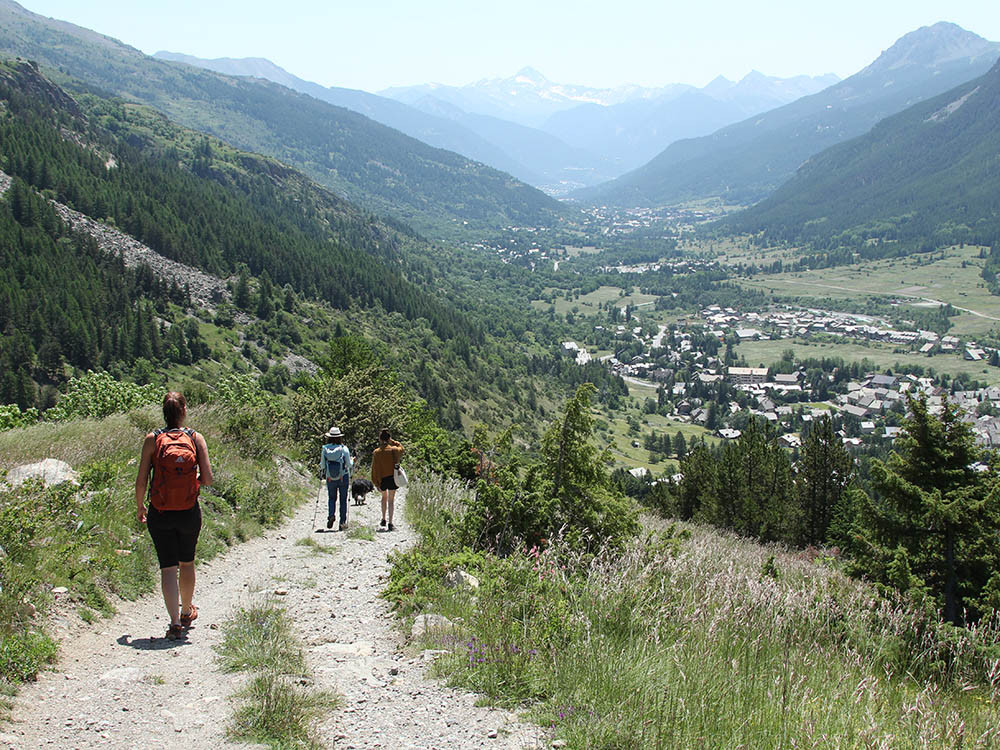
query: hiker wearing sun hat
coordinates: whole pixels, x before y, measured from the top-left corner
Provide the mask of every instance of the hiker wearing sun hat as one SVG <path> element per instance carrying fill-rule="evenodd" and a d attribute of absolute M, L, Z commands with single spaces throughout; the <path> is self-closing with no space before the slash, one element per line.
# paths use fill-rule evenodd
<path fill-rule="evenodd" d="M 343 443 L 344 435 L 338 427 L 334 426 L 325 434 L 326 444 L 323 445 L 321 453 L 321 470 L 326 482 L 328 494 L 328 508 L 327 529 L 332 528 L 336 517 L 337 501 L 339 495 L 339 530 L 347 530 L 347 503 L 352 467 L 352 461 L 349 450 Z"/>

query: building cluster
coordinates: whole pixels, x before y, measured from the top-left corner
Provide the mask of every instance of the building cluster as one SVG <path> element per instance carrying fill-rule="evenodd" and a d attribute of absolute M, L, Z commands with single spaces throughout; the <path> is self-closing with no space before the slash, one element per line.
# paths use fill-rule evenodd
<path fill-rule="evenodd" d="M 607 273 L 618 273 L 622 274 L 629 273 L 639 274 L 659 271 L 663 269 L 669 269 L 675 276 L 693 273 L 699 271 L 706 270 L 719 265 L 717 261 L 690 259 L 679 259 L 675 260 L 627 265 L 623 264 L 602 267 L 598 270 Z"/>
<path fill-rule="evenodd" d="M 769 313 L 742 315 L 731 309 L 714 306 L 702 310 L 702 319 L 712 327 L 710 331 L 693 329 L 667 331 L 664 325 L 652 336 L 638 326 L 615 325 L 615 340 L 642 341 L 644 350 L 636 354 L 634 345 L 602 359 L 612 371 L 623 377 L 668 387 L 658 398 L 668 400 L 672 420 L 709 427 L 722 439 L 736 439 L 748 414 L 772 423 L 783 445 L 793 450 L 801 445 L 800 431 L 821 415 L 834 415 L 845 443 L 858 447 L 871 439 L 894 440 L 899 434 L 908 395 L 926 399 L 932 412 L 939 413 L 947 402 L 960 407 L 978 442 L 983 446 L 1000 447 L 1000 387 L 950 393 L 930 377 L 873 373 L 850 383 L 837 378 L 835 372 L 824 372 L 822 387 L 806 379 L 806 371 L 774 372 L 768 367 L 725 366 L 721 357 L 703 350 L 709 332 L 717 336 L 720 330 L 746 331 L 753 324 L 758 332 L 790 331 L 799 336 L 803 331 L 850 332 L 897 342 L 932 342 L 940 350 L 987 358 L 992 350 L 928 331 L 901 332 L 882 327 L 882 322 L 870 317 L 807 311 L 782 310 Z M 575 342 L 563 342 L 563 354 L 583 365 L 593 357 Z M 717 401 L 717 385 L 723 380 L 736 393 L 727 400 Z"/>
<path fill-rule="evenodd" d="M 941 336 L 935 332 L 926 330 L 901 330 L 891 327 L 886 321 L 867 315 L 842 313 L 813 309 L 784 309 L 759 312 L 740 312 L 734 309 L 712 305 L 701 310 L 700 316 L 714 335 L 724 338 L 733 333 L 740 341 L 779 338 L 789 338 L 820 334 L 881 342 L 918 348 L 922 353 L 955 352 L 963 343 L 955 336 Z M 976 353 L 967 357 L 983 359 L 990 350 L 976 347 L 974 342 L 969 342 L 966 348 Z"/>
<path fill-rule="evenodd" d="M 567 341 L 562 343 L 561 351 L 563 356 L 574 359 L 576 365 L 583 365 L 591 361 L 592 356 L 585 347 L 580 347 L 576 342 L 571 341 Z"/>
<path fill-rule="evenodd" d="M 871 316 L 812 309 L 794 309 L 786 306 L 781 309 L 759 312 L 741 312 L 732 308 L 713 305 L 700 310 L 700 316 L 714 336 L 723 339 L 731 335 L 740 341 L 782 339 L 819 334 L 885 343 L 911 348 L 927 355 L 961 353 L 964 359 L 971 361 L 996 361 L 1000 353 L 995 348 L 979 345 L 974 341 L 964 341 L 954 335 L 943 335 L 927 330 L 901 330 L 892 327 L 884 320 Z"/>
<path fill-rule="evenodd" d="M 670 227 L 670 237 L 676 232 L 683 234 L 692 231 L 698 225 L 717 218 L 723 213 L 720 209 L 707 206 L 692 207 L 676 206 L 657 208 L 634 207 L 630 208 L 619 208 L 604 206 L 583 207 L 584 225 L 592 231 L 605 236 L 619 236 L 628 235 L 640 230 L 647 230 L 657 227 Z"/>

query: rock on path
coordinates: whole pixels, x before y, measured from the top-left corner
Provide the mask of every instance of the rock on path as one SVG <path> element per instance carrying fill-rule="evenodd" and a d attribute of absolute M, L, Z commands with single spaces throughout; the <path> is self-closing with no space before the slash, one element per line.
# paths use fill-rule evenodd
<path fill-rule="evenodd" d="M 240 606 L 273 595 L 291 616 L 305 646 L 316 689 L 334 689 L 344 699 L 319 726 L 323 746 L 334 748 L 442 749 L 542 747 L 546 740 L 540 728 L 523 725 L 509 712 L 474 706 L 477 697 L 428 680 L 428 662 L 406 647 L 400 626 L 378 595 L 388 571 L 387 553 L 413 545 L 416 535 L 402 522 L 394 532 L 376 533 L 374 541 L 350 539 L 344 533 L 317 533 L 311 528 L 314 506 L 306 503 L 285 524 L 211 562 L 199 565 L 196 598 L 200 614 L 186 641 L 168 642 L 162 638 L 168 623 L 159 593 L 121 604 L 118 616 L 89 626 L 81 625 L 63 641 L 59 665 L 22 690 L 16 701 L 10 725 L 0 725 L 0 748 L 145 748 L 236 747 L 224 738 L 231 710 L 230 696 L 246 678 L 219 672 L 213 647 L 221 642 L 222 630 L 213 628 Z M 374 492 L 363 507 L 350 506 L 350 525 L 376 527 L 380 514 Z M 295 543 L 305 536 L 334 551 L 325 555 Z M 397 495 L 397 513 L 401 520 L 405 491 Z M 325 496 L 316 520 L 325 522 Z"/>

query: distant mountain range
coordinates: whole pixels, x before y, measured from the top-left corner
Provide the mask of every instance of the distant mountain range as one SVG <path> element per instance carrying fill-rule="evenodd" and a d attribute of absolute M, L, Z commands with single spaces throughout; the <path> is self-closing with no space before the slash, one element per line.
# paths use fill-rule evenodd
<path fill-rule="evenodd" d="M 831 74 L 817 77 L 800 76 L 783 80 L 754 71 L 737 83 L 719 77 L 702 89 L 682 83 L 651 89 L 632 85 L 610 88 L 600 88 L 554 83 L 533 68 L 526 68 L 509 78 L 484 80 L 460 87 L 433 84 L 385 89 L 381 93 L 424 111 L 456 119 L 475 127 L 468 115 L 507 120 L 543 131 L 574 148 L 599 158 L 605 172 L 620 173 L 644 163 L 676 139 L 706 134 L 722 126 L 824 89 L 840 79 Z M 576 174 L 578 181 L 591 176 Z"/>
<path fill-rule="evenodd" d="M 154 59 L 115 40 L 86 29 L 31 13 L 11 0 L 0 0 L 0 52 L 37 61 L 60 82 L 72 87 L 72 78 L 127 99 L 149 104 L 180 124 L 218 137 L 238 148 L 275 157 L 372 212 L 396 217 L 433 236 L 448 236 L 458 225 L 493 229 L 511 224 L 548 226 L 569 210 L 545 194 L 503 173 L 449 151 L 438 149 L 354 112 L 260 79 L 227 77 L 216 73 Z"/>
<path fill-rule="evenodd" d="M 988 73 L 878 123 L 869 133 L 824 151 L 808 160 L 794 177 L 764 201 L 727 221 L 729 228 L 742 232 L 763 232 L 771 241 L 810 242 L 816 250 L 836 250 L 842 247 L 867 252 L 874 242 L 885 252 L 934 248 L 960 242 L 993 246 L 1000 256 L 1000 170 L 996 169 L 1000 145 L 1000 62 Z"/>
<path fill-rule="evenodd" d="M 655 89 L 632 86 L 604 89 L 553 83 L 529 67 L 510 78 L 483 81 L 463 87 L 429 85 L 389 89 L 378 95 L 356 90 L 324 86 L 298 78 L 264 58 L 234 58 L 204 59 L 162 50 L 153 57 L 184 63 L 230 75 L 263 78 L 336 105 L 351 109 L 436 147 L 448 149 L 511 174 L 556 195 L 573 188 L 603 182 L 644 163 L 676 139 L 704 134 L 747 116 L 785 103 L 838 81 L 836 76 L 776 78 L 753 72 L 738 83 L 719 77 L 702 90 L 681 83 Z"/>
<path fill-rule="evenodd" d="M 988 41 L 951 23 L 940 23 L 906 34 L 864 70 L 816 94 L 721 129 L 708 136 L 675 142 L 644 166 L 605 185 L 579 191 L 573 196 L 583 201 L 622 206 L 663 205 L 716 195 L 740 204 L 759 201 L 792 176 L 806 159 L 829 147 L 867 132 L 880 120 L 987 72 L 1000 55 L 1000 44 Z"/>
<path fill-rule="evenodd" d="M 642 97 L 611 106 L 583 105 L 551 115 L 542 128 L 581 149 L 599 151 L 623 170 L 633 169 L 645 163 L 673 142 L 710 133 L 719 128 L 817 92 L 839 81 L 835 75 L 814 77 L 802 76 L 785 79 L 770 77 L 754 71 L 736 83 L 719 77 L 702 89 L 687 87 L 679 92 L 675 89 L 656 97 Z"/>

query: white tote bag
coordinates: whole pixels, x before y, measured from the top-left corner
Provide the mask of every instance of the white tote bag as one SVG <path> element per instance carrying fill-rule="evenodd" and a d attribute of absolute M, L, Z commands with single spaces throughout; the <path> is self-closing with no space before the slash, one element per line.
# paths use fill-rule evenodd
<path fill-rule="evenodd" d="M 408 478 L 403 468 L 399 464 L 395 464 L 394 469 L 393 476 L 395 484 L 400 488 L 406 487 L 408 483 Z"/>

